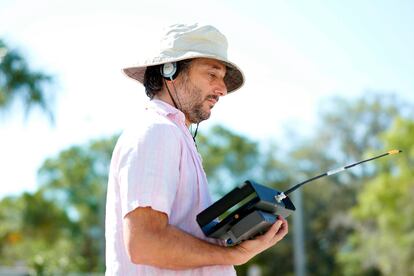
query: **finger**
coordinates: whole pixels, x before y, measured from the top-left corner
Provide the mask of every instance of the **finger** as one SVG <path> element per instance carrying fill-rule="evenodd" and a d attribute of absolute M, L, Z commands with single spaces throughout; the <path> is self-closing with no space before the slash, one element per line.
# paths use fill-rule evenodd
<path fill-rule="evenodd" d="M 272 238 L 272 241 L 270 241 L 274 244 L 278 242 L 279 241 L 285 237 L 288 232 L 288 224 L 286 220 L 285 219 L 282 223 L 282 224 L 277 232 Z"/>
<path fill-rule="evenodd" d="M 282 216 L 280 216 L 279 214 L 278 219 L 282 221 L 283 223 L 281 227 L 281 228 L 286 229 L 287 232 L 288 230 L 288 223 L 286 219 Z"/>
<path fill-rule="evenodd" d="M 261 236 L 263 240 L 270 241 L 272 240 L 275 235 L 276 235 L 283 223 L 283 221 L 277 220 L 276 221 L 269 229 L 266 233 Z"/>
<path fill-rule="evenodd" d="M 279 215 L 278 214 L 278 219 L 284 222 L 288 222 L 287 221 L 283 216 Z"/>

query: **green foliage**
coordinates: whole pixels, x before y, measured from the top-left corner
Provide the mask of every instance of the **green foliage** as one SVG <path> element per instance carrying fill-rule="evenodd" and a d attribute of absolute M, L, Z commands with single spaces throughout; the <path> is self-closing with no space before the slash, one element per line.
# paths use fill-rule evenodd
<path fill-rule="evenodd" d="M 39 171 L 40 187 L 38 191 L 33 194 L 27 193 L 15 198 L 6 198 L 0 201 L 0 260 L 3 265 L 12 265 L 18 262 L 23 262 L 34 270 L 40 275 L 48 275 L 65 274 L 69 272 L 102 272 L 104 268 L 104 215 L 106 187 L 110 158 L 117 136 L 92 142 L 84 146 L 74 146 L 61 152 L 57 157 L 46 160 Z"/>
<path fill-rule="evenodd" d="M 331 151 L 337 161 L 348 162 L 350 158 L 356 160 L 361 158 L 363 153 L 370 149 L 379 149 L 384 147 L 378 135 L 389 129 L 396 116 L 406 112 L 413 108 L 392 94 L 373 93 L 369 93 L 362 97 L 351 100 L 339 97 L 330 98 L 328 102 L 321 105 L 320 114 L 320 118 L 314 141 L 316 146 L 321 151 Z"/>
<path fill-rule="evenodd" d="M 58 272 L 62 273 L 72 271 L 78 265 L 84 261 L 80 258 L 76 258 L 69 260 L 69 256 L 75 254 L 76 250 L 71 243 L 71 235 L 70 230 L 73 226 L 69 219 L 63 210 L 57 207 L 54 202 L 44 198 L 39 191 L 33 194 L 25 193 L 19 197 L 10 197 L 3 199 L 0 203 L 0 216 L 2 223 L 0 227 L 0 254 L 3 265 L 13 265 L 23 261 L 34 269 L 38 273 L 50 274 L 53 272 Z"/>
<path fill-rule="evenodd" d="M 203 166 L 207 175 L 211 187 L 216 195 L 223 195 L 246 180 L 252 179 L 258 182 L 266 181 L 266 185 L 272 186 L 279 184 L 286 180 L 286 175 L 283 170 L 283 163 L 277 160 L 276 155 L 278 151 L 274 146 L 270 145 L 268 149 L 259 147 L 259 144 L 247 137 L 234 132 L 221 126 L 216 125 L 209 130 L 206 134 L 200 133 L 198 140 L 198 148 L 203 160 Z"/>
<path fill-rule="evenodd" d="M 200 153 L 203 157 L 203 163 L 206 173 L 209 177 L 210 181 L 219 184 L 223 183 L 225 179 L 228 180 L 230 176 L 239 176 L 232 180 L 237 183 L 243 176 L 247 175 L 258 159 L 258 144 L 245 137 L 241 136 L 231 131 L 220 126 L 214 126 L 207 135 L 200 135 L 198 139 L 198 145 Z"/>
<path fill-rule="evenodd" d="M 203 166 L 210 182 L 215 188 L 215 194 L 222 194 L 237 185 L 242 183 L 245 179 L 242 179 L 250 169 L 254 162 L 254 161 L 258 159 L 258 153 L 257 144 L 244 137 L 242 137 L 220 126 L 214 126 L 206 135 L 200 134 L 197 142 L 199 151 L 203 159 Z"/>
<path fill-rule="evenodd" d="M 39 172 L 41 183 L 41 191 L 47 198 L 54 199 L 59 206 L 66 211 L 71 220 L 74 224 L 72 231 L 73 236 L 72 240 L 78 249 L 79 255 L 84 261 L 82 266 L 77 269 L 84 272 L 102 271 L 104 267 L 103 259 L 104 245 L 104 214 L 105 206 L 106 188 L 109 166 L 111 156 L 117 137 L 117 135 L 108 139 L 98 141 L 94 141 L 85 147 L 75 146 L 68 149 L 60 153 L 58 157 L 46 160 Z"/>
<path fill-rule="evenodd" d="M 352 209 L 352 215 L 357 224 L 355 231 L 349 238 L 339 257 L 344 266 L 346 275 L 360 275 L 367 271 L 376 271 L 384 275 L 414 275 L 414 266 L 412 262 L 414 258 L 414 207 L 413 201 L 414 195 L 414 173 L 412 169 L 414 161 L 414 147 L 411 142 L 414 135 L 414 121 L 399 119 L 385 136 L 385 143 L 391 148 L 403 149 L 403 153 L 391 160 L 381 160 L 381 173 L 366 185 L 359 196 L 358 205 Z"/>
<path fill-rule="evenodd" d="M 0 39 L 0 109 L 8 109 L 17 98 L 22 103 L 26 111 L 26 115 L 35 106 L 39 106 L 42 110 L 46 112 L 52 122 L 53 122 L 53 115 L 50 108 L 51 98 L 47 97 L 45 88 L 52 83 L 52 77 L 41 72 L 37 71 L 32 71 L 29 67 L 26 61 L 18 51 L 9 47 L 4 41 Z"/>
<path fill-rule="evenodd" d="M 398 99 L 391 95 L 375 94 L 369 94 L 357 99 L 347 100 L 337 97 L 331 99 L 322 107 L 316 133 L 308 140 L 302 141 L 291 153 L 288 162 L 296 167 L 292 173 L 298 183 L 298 176 L 303 180 L 328 170 L 336 168 L 375 154 L 388 150 L 387 146 L 381 138 L 381 134 L 389 130 L 397 115 L 405 112 L 410 108 L 405 108 Z M 355 227 L 354 222 L 349 213 L 349 209 L 355 205 L 359 191 L 370 181 L 376 178 L 381 169 L 377 162 L 353 168 L 344 173 L 322 179 L 303 187 L 306 250 L 307 256 L 307 267 L 309 275 L 342 275 L 341 266 L 338 262 L 336 255 L 346 241 L 348 236 Z"/>

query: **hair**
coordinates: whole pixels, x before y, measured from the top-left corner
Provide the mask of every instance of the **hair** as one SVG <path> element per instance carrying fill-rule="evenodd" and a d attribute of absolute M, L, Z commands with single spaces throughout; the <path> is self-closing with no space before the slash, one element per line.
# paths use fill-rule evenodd
<path fill-rule="evenodd" d="M 144 75 L 144 80 L 143 84 L 145 88 L 146 95 L 151 99 L 162 90 L 163 86 L 163 77 L 161 74 L 161 66 L 163 66 L 163 64 L 159 65 L 156 65 L 147 67 L 147 68 Z M 181 73 L 187 74 L 191 63 L 191 59 L 187 60 L 178 61 L 177 64 L 177 70 L 179 70 L 178 75 L 183 74 Z"/>

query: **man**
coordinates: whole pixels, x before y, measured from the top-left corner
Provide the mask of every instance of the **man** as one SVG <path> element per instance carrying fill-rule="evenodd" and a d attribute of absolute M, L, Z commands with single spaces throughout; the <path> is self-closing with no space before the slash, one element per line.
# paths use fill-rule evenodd
<path fill-rule="evenodd" d="M 172 25 L 161 42 L 161 50 L 156 56 L 136 66 L 123 69 L 128 76 L 144 84 L 146 92 L 151 100 L 136 125 L 124 131 L 115 147 L 111 163 L 108 187 L 106 219 L 106 255 L 107 275 L 235 275 L 234 265 L 243 264 L 259 253 L 274 245 L 288 233 L 288 225 L 282 217 L 263 235 L 232 247 L 225 247 L 222 242 L 205 236 L 196 222 L 196 215 L 211 204 L 204 170 L 192 136 L 189 130 L 190 124 L 197 124 L 210 117 L 211 110 L 221 97 L 241 87 L 243 83 L 243 75 L 238 67 L 227 59 L 227 40 L 218 30 L 211 26 L 194 25 Z"/>

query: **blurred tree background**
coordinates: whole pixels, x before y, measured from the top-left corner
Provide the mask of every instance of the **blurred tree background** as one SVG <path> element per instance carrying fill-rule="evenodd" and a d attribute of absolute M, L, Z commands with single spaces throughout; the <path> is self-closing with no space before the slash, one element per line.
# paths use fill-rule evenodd
<path fill-rule="evenodd" d="M 218 125 L 199 135 L 198 145 L 214 196 L 219 197 L 248 178 L 283 191 L 298 182 L 323 172 L 394 148 L 403 150 L 403 154 L 390 158 L 386 158 L 354 168 L 344 173 L 322 179 L 303 187 L 304 227 L 307 270 L 307 275 L 414 275 L 414 221 L 414 205 L 412 201 L 414 194 L 414 148 L 412 144 L 414 133 L 413 106 L 394 95 L 370 92 L 359 98 L 353 99 L 334 97 L 321 104 L 317 126 L 312 136 L 306 137 L 291 131 L 287 140 L 260 142 Z M 38 189 L 34 192 L 2 198 L 0 202 L 0 266 L 24 264 L 40 275 L 50 275 L 76 273 L 104 273 L 104 223 L 106 184 L 110 159 L 118 134 L 111 137 L 91 141 L 83 145 L 75 145 L 45 160 L 39 171 Z M 0 41 L 1 60 L 0 67 L 0 108 L 4 109 L 14 100 L 20 101 L 29 109 L 37 104 L 48 114 L 52 113 L 41 87 L 52 80 L 46 74 L 31 71 L 18 52 L 8 49 L 5 43 Z M 290 233 L 287 238 L 274 247 L 261 254 L 245 265 L 237 267 L 238 275 L 245 275 L 252 264 L 259 266 L 263 275 L 294 275 L 292 232 L 294 228 L 290 219 Z"/>
<path fill-rule="evenodd" d="M 0 37 L 0 111 L 9 111 L 14 103 L 21 104 L 25 111 L 26 117 L 33 108 L 38 107 L 48 116 L 51 122 L 53 122 L 54 118 L 52 109 L 53 97 L 48 88 L 52 83 L 53 77 L 40 71 L 35 71 L 30 68 L 25 59 L 19 51 L 11 47 L 4 41 Z"/>

